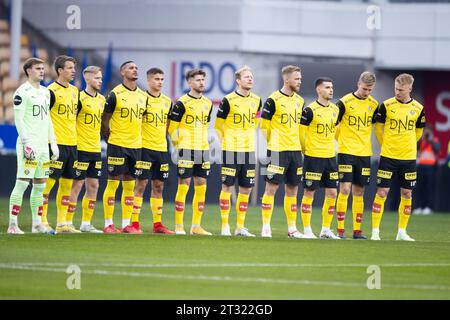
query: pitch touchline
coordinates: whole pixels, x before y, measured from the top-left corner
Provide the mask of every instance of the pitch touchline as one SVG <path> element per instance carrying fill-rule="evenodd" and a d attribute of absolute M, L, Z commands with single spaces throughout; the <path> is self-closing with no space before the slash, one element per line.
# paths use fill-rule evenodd
<path fill-rule="evenodd" d="M 375 263 L 341 264 L 305 264 L 273 263 L 196 263 L 170 264 L 166 263 L 156 264 L 134 264 L 112 263 L 96 263 L 56 262 L 18 262 L 16 263 L 3 263 L 0 265 L 31 266 L 63 266 L 67 267 L 68 265 L 73 264 L 83 267 L 107 267 L 130 268 L 205 268 L 203 267 L 219 268 L 228 267 L 226 268 L 241 267 L 251 267 L 268 268 L 272 267 L 293 268 L 301 268 L 318 267 L 322 268 L 339 267 L 367 267 L 371 265 L 376 265 L 380 267 L 450 267 L 450 263 L 399 263 L 379 264 Z"/>
<path fill-rule="evenodd" d="M 108 276 L 146 277 L 150 278 L 171 279 L 181 280 L 202 281 L 242 282 L 257 283 L 286 284 L 309 285 L 341 286 L 366 288 L 366 283 L 350 282 L 328 281 L 302 280 L 277 279 L 267 278 L 249 278 L 225 276 L 206 276 L 178 275 L 158 273 L 124 272 L 126 271 L 91 270 L 83 270 L 83 274 L 90 274 Z M 56 272 L 66 273 L 66 268 L 60 268 L 38 267 L 15 264 L 8 264 L 0 263 L 0 269 L 26 270 L 31 271 Z M 434 285 L 429 285 L 409 284 L 401 285 L 383 284 L 382 288 L 406 289 L 429 290 L 450 290 L 450 286 Z"/>

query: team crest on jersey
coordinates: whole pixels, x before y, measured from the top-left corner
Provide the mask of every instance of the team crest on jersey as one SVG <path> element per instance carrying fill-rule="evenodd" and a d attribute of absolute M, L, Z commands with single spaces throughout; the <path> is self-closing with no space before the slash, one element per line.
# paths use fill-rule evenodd
<path fill-rule="evenodd" d="M 24 171 L 25 175 L 29 175 L 30 172 L 29 169 L 25 169 Z"/>
<path fill-rule="evenodd" d="M 372 111 L 372 107 L 370 106 L 368 106 L 368 110 L 371 111 Z"/>
<path fill-rule="evenodd" d="M 411 110 L 409 113 L 413 116 L 414 116 L 416 112 L 414 111 L 416 110 Z"/>
<path fill-rule="evenodd" d="M 77 98 L 76 94 L 73 94 L 73 98 L 76 99 Z"/>
<path fill-rule="evenodd" d="M 207 110 L 208 109 L 208 105 L 204 105 L 204 110 Z"/>

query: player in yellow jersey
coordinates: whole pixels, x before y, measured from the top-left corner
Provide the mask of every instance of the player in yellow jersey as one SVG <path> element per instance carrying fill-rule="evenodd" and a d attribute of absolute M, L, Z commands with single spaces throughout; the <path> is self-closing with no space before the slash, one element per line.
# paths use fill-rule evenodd
<path fill-rule="evenodd" d="M 412 86 L 415 78 L 408 74 L 401 74 L 395 78 L 395 97 L 385 100 L 378 109 L 376 117 L 375 133 L 381 148 L 380 161 L 377 173 L 377 191 L 372 208 L 372 240 L 380 240 L 379 229 L 384 208 L 384 204 L 390 189 L 392 175 L 397 174 L 399 179 L 401 199 L 398 210 L 399 218 L 397 240 L 414 241 L 405 231 L 411 214 L 412 202 L 412 190 L 416 183 L 416 171 L 417 143 L 421 137 L 425 123 L 424 107 L 417 101 L 411 97 Z"/>
<path fill-rule="evenodd" d="M 107 159 L 108 181 L 103 196 L 103 200 L 105 224 L 104 233 L 142 233 L 141 228 L 135 228 L 130 222 L 133 209 L 134 199 L 135 179 L 142 171 L 140 164 L 142 141 L 141 131 L 143 115 L 146 108 L 146 93 L 139 88 L 136 83 L 138 76 L 138 66 L 132 61 L 126 61 L 119 67 L 123 82 L 117 86 L 108 95 L 102 119 L 102 132 L 108 143 L 107 152 Z M 122 211 L 122 227 L 119 231 L 114 225 L 113 218 L 116 191 L 121 180 L 122 182 L 122 195 L 121 199 Z"/>
<path fill-rule="evenodd" d="M 169 134 L 175 147 L 179 149 L 178 169 L 178 188 L 175 200 L 176 211 L 175 214 L 175 230 L 176 234 L 182 235 L 186 234 L 184 230 L 183 221 L 185 206 L 185 200 L 192 177 L 194 181 L 193 213 L 190 234 L 203 235 L 212 235 L 201 227 L 201 219 L 203 214 L 205 201 L 207 177 L 210 171 L 208 132 L 208 127 L 211 118 L 212 102 L 202 94 L 205 90 L 205 79 L 206 73 L 200 69 L 194 69 L 187 72 L 186 76 L 186 80 L 190 88 L 189 92 L 178 99 L 171 111 L 170 115 Z"/>
<path fill-rule="evenodd" d="M 143 195 L 149 179 L 152 179 L 151 189 L 150 206 L 153 219 L 153 233 L 174 234 L 174 232 L 166 228 L 162 223 L 163 195 L 164 182 L 169 178 L 169 158 L 167 144 L 167 135 L 168 117 L 172 104 L 171 99 L 161 92 L 164 81 L 164 72 L 158 68 L 152 68 L 147 71 L 147 81 L 148 85 L 146 110 L 144 114 L 142 128 L 142 160 L 141 164 L 142 174 L 137 177 L 134 198 L 134 207 L 132 217 L 132 222 L 138 230 L 139 228 L 139 216 L 143 201 Z"/>
<path fill-rule="evenodd" d="M 100 132 L 101 126 L 101 120 L 105 103 L 105 97 L 99 93 L 102 85 L 102 73 L 100 67 L 94 66 L 88 66 L 83 71 L 83 76 L 87 84 L 86 89 L 80 92 L 79 101 L 79 109 L 77 117 L 77 147 L 78 161 L 75 176 L 70 195 L 70 201 L 66 220 L 70 226 L 73 222 L 73 217 L 75 213 L 79 194 L 84 183 L 86 191 L 82 201 L 82 222 L 80 228 L 80 232 L 97 233 L 104 233 L 91 225 L 91 221 L 95 206 L 101 173 L 102 162 L 101 157 Z"/>
<path fill-rule="evenodd" d="M 376 78 L 374 74 L 366 71 L 360 75 L 357 85 L 357 90 L 342 97 L 337 103 L 340 110 L 339 115 L 339 126 L 337 130 L 338 150 L 338 158 L 339 178 L 340 182 L 336 208 L 336 214 L 338 222 L 337 232 L 340 238 L 345 238 L 344 231 L 344 224 L 349 194 L 352 193 L 353 233 L 353 239 L 366 239 L 361 230 L 361 226 L 364 209 L 364 186 L 369 184 L 370 180 L 370 157 L 372 154 L 372 144 L 371 137 L 373 124 L 378 105 L 378 102 L 370 95 L 375 86 Z"/>
<path fill-rule="evenodd" d="M 320 78 L 315 81 L 315 86 L 318 98 L 303 110 L 301 121 L 301 141 L 304 152 L 304 173 L 303 180 L 304 194 L 302 199 L 301 214 L 304 227 L 304 237 L 311 239 L 317 238 L 312 231 L 311 224 L 312 204 L 316 190 L 320 188 L 325 188 L 325 197 L 322 209 L 322 229 L 320 233 L 320 239 L 340 239 L 338 236 L 334 235 L 330 228 L 334 213 L 336 199 L 337 195 L 338 175 L 338 170 L 335 151 L 335 140 L 336 126 L 338 122 L 339 108 L 334 104 L 329 101 L 333 98 L 333 81 L 329 78 Z"/>
<path fill-rule="evenodd" d="M 48 86 L 50 93 L 50 113 L 60 154 L 57 161 L 52 161 L 50 165 L 50 176 L 47 181 L 44 193 L 44 202 L 42 218 L 42 223 L 50 230 L 51 228 L 47 222 L 48 200 L 49 194 L 58 179 L 59 182 L 58 190 L 56 195 L 57 217 L 57 222 L 56 233 L 79 233 L 73 226 L 66 223 L 66 216 L 69 204 L 69 198 L 73 180 L 75 176 L 75 167 L 77 159 L 77 144 L 76 117 L 78 110 L 78 89 L 69 83 L 74 79 L 76 62 L 74 58 L 62 55 L 57 57 L 54 63 L 55 70 L 58 76 L 57 80 Z"/>
<path fill-rule="evenodd" d="M 267 167 L 265 192 L 262 198 L 262 217 L 263 223 L 261 237 L 272 237 L 270 222 L 273 210 L 275 195 L 280 183 L 285 182 L 284 210 L 286 215 L 288 226 L 288 237 L 297 238 L 303 238 L 303 234 L 298 231 L 296 226 L 297 210 L 297 198 L 298 186 L 301 182 L 302 176 L 302 159 L 299 128 L 304 100 L 298 93 L 301 83 L 301 69 L 297 66 L 288 65 L 282 68 L 283 88 L 271 94 L 264 104 L 261 115 L 261 130 L 268 143 L 267 155 L 270 161 Z"/>
<path fill-rule="evenodd" d="M 222 180 L 222 188 L 219 199 L 222 223 L 221 234 L 227 236 L 231 235 L 228 221 L 230 210 L 231 191 L 233 192 L 236 179 L 238 179 L 239 187 L 239 192 L 236 203 L 237 222 L 235 232 L 235 236 L 246 236 L 255 237 L 244 226 L 245 217 L 247 210 L 249 197 L 255 182 L 255 132 L 258 125 L 259 116 L 262 103 L 261 98 L 251 92 L 253 85 L 253 73 L 249 67 L 245 66 L 235 73 L 235 79 L 237 83 L 237 90 L 224 97 L 218 110 L 215 124 L 215 128 L 219 138 L 222 142 L 222 166 L 221 170 Z"/>

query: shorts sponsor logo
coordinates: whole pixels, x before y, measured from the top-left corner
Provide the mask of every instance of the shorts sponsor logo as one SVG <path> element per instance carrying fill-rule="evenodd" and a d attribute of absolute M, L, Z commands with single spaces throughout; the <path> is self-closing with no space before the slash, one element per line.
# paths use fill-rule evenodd
<path fill-rule="evenodd" d="M 220 206 L 221 210 L 228 210 L 230 207 L 230 201 L 228 200 L 220 200 Z"/>
<path fill-rule="evenodd" d="M 37 161 L 27 160 L 26 159 L 24 166 L 26 168 L 37 168 Z"/>
<path fill-rule="evenodd" d="M 175 202 L 175 207 L 176 211 L 184 211 L 184 204 L 185 203 L 178 201 Z"/>
<path fill-rule="evenodd" d="M 141 161 L 137 161 L 135 167 L 138 169 L 150 170 L 152 166 L 152 163 L 151 162 Z"/>
<path fill-rule="evenodd" d="M 310 214 L 312 211 L 312 206 L 309 204 L 303 204 L 302 203 L 301 208 L 302 213 Z"/>
<path fill-rule="evenodd" d="M 239 205 L 239 210 L 242 211 L 247 211 L 248 207 L 248 202 L 240 202 Z"/>
<path fill-rule="evenodd" d="M 161 164 L 160 167 L 160 171 L 164 172 L 168 172 L 169 170 L 169 164 Z"/>
<path fill-rule="evenodd" d="M 377 177 L 385 179 L 391 179 L 393 173 L 390 171 L 378 170 L 377 175 Z"/>
<path fill-rule="evenodd" d="M 311 180 L 306 180 L 305 182 L 306 186 L 311 187 L 313 183 L 313 181 Z"/>
<path fill-rule="evenodd" d="M 339 173 L 339 179 L 343 179 L 344 177 L 344 173 Z"/>
<path fill-rule="evenodd" d="M 210 163 L 211 162 L 203 162 L 202 165 L 202 169 L 209 170 L 211 166 Z"/>
<path fill-rule="evenodd" d="M 114 166 L 112 165 L 108 165 L 108 172 L 113 172 L 114 170 Z"/>
<path fill-rule="evenodd" d="M 378 178 L 377 180 L 377 184 L 381 184 L 381 180 L 382 182 L 381 178 Z"/>
<path fill-rule="evenodd" d="M 56 169 L 62 169 L 63 165 L 63 162 L 61 161 L 56 161 L 52 160 L 50 163 L 50 167 Z"/>
<path fill-rule="evenodd" d="M 53 174 L 54 170 L 53 169 L 49 169 L 48 173 L 49 171 L 49 175 Z"/>
<path fill-rule="evenodd" d="M 297 175 L 302 175 L 303 173 L 303 168 L 301 167 L 299 168 L 297 168 Z"/>
<path fill-rule="evenodd" d="M 234 176 L 233 177 L 236 175 L 236 169 L 232 168 L 222 167 L 221 172 L 222 175 Z"/>
<path fill-rule="evenodd" d="M 87 170 L 89 166 L 89 162 L 77 162 L 77 164 L 76 169 L 78 170 L 85 171 Z"/>
<path fill-rule="evenodd" d="M 109 206 L 113 206 L 115 203 L 115 197 L 108 197 L 107 202 Z"/>
<path fill-rule="evenodd" d="M 353 166 L 351 165 L 339 165 L 338 170 L 340 171 L 338 172 L 347 173 L 351 173 L 353 170 Z"/>
<path fill-rule="evenodd" d="M 362 168 L 362 173 L 361 171 L 362 176 L 370 176 L 371 171 L 370 168 Z"/>
<path fill-rule="evenodd" d="M 43 169 L 49 169 L 50 167 L 50 163 L 52 162 L 48 161 L 46 163 L 45 161 L 42 165 Z"/>
<path fill-rule="evenodd" d="M 277 166 L 270 164 L 269 164 L 267 169 L 267 173 L 268 172 L 275 174 L 284 174 L 284 172 L 285 168 L 283 167 Z"/>
<path fill-rule="evenodd" d="M 181 168 L 193 168 L 194 164 L 194 161 L 186 160 L 179 160 L 178 163 L 178 167 Z"/>
<path fill-rule="evenodd" d="M 227 177 L 228 176 L 222 175 L 221 177 L 221 181 L 224 182 L 225 182 L 225 181 Z"/>
<path fill-rule="evenodd" d="M 76 169 L 75 174 L 78 178 L 81 174 L 81 171 L 77 170 Z"/>
<path fill-rule="evenodd" d="M 255 176 L 255 170 L 247 170 L 246 177 L 249 178 L 254 178 Z"/>
<path fill-rule="evenodd" d="M 408 172 L 410 173 L 405 173 L 405 180 L 416 180 L 416 172 Z"/>
<path fill-rule="evenodd" d="M 135 169 L 134 175 L 138 176 L 142 175 L 143 171 L 142 169 Z"/>
<path fill-rule="evenodd" d="M 134 202 L 134 197 L 132 196 L 130 197 L 125 197 L 124 201 L 126 206 L 133 206 Z"/>
<path fill-rule="evenodd" d="M 73 169 L 76 169 L 78 166 L 78 162 L 76 159 L 73 164 Z"/>
<path fill-rule="evenodd" d="M 95 164 L 95 169 L 99 169 L 98 170 L 102 168 L 102 161 L 96 161 Z"/>
<path fill-rule="evenodd" d="M 125 162 L 125 158 L 121 157 L 108 157 L 107 159 L 107 163 L 113 165 L 123 165 Z"/>
<path fill-rule="evenodd" d="M 329 175 L 330 180 L 338 180 L 338 172 L 330 172 L 330 177 Z"/>
<path fill-rule="evenodd" d="M 307 172 L 305 173 L 305 177 L 307 180 L 311 180 L 320 181 L 322 177 L 322 173 L 311 172 Z"/>
<path fill-rule="evenodd" d="M 178 171 L 180 175 L 183 175 L 185 172 L 185 168 L 179 168 Z"/>

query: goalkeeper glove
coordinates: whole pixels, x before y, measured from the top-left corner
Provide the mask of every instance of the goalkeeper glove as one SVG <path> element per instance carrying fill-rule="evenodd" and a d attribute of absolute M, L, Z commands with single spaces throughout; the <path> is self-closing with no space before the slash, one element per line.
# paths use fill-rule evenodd
<path fill-rule="evenodd" d="M 35 158 L 34 150 L 31 147 L 28 143 L 23 144 L 24 156 L 27 160 L 34 160 Z"/>
<path fill-rule="evenodd" d="M 50 144 L 50 148 L 52 153 L 51 160 L 56 161 L 59 157 L 59 150 L 58 146 L 56 142 L 51 142 Z"/>

